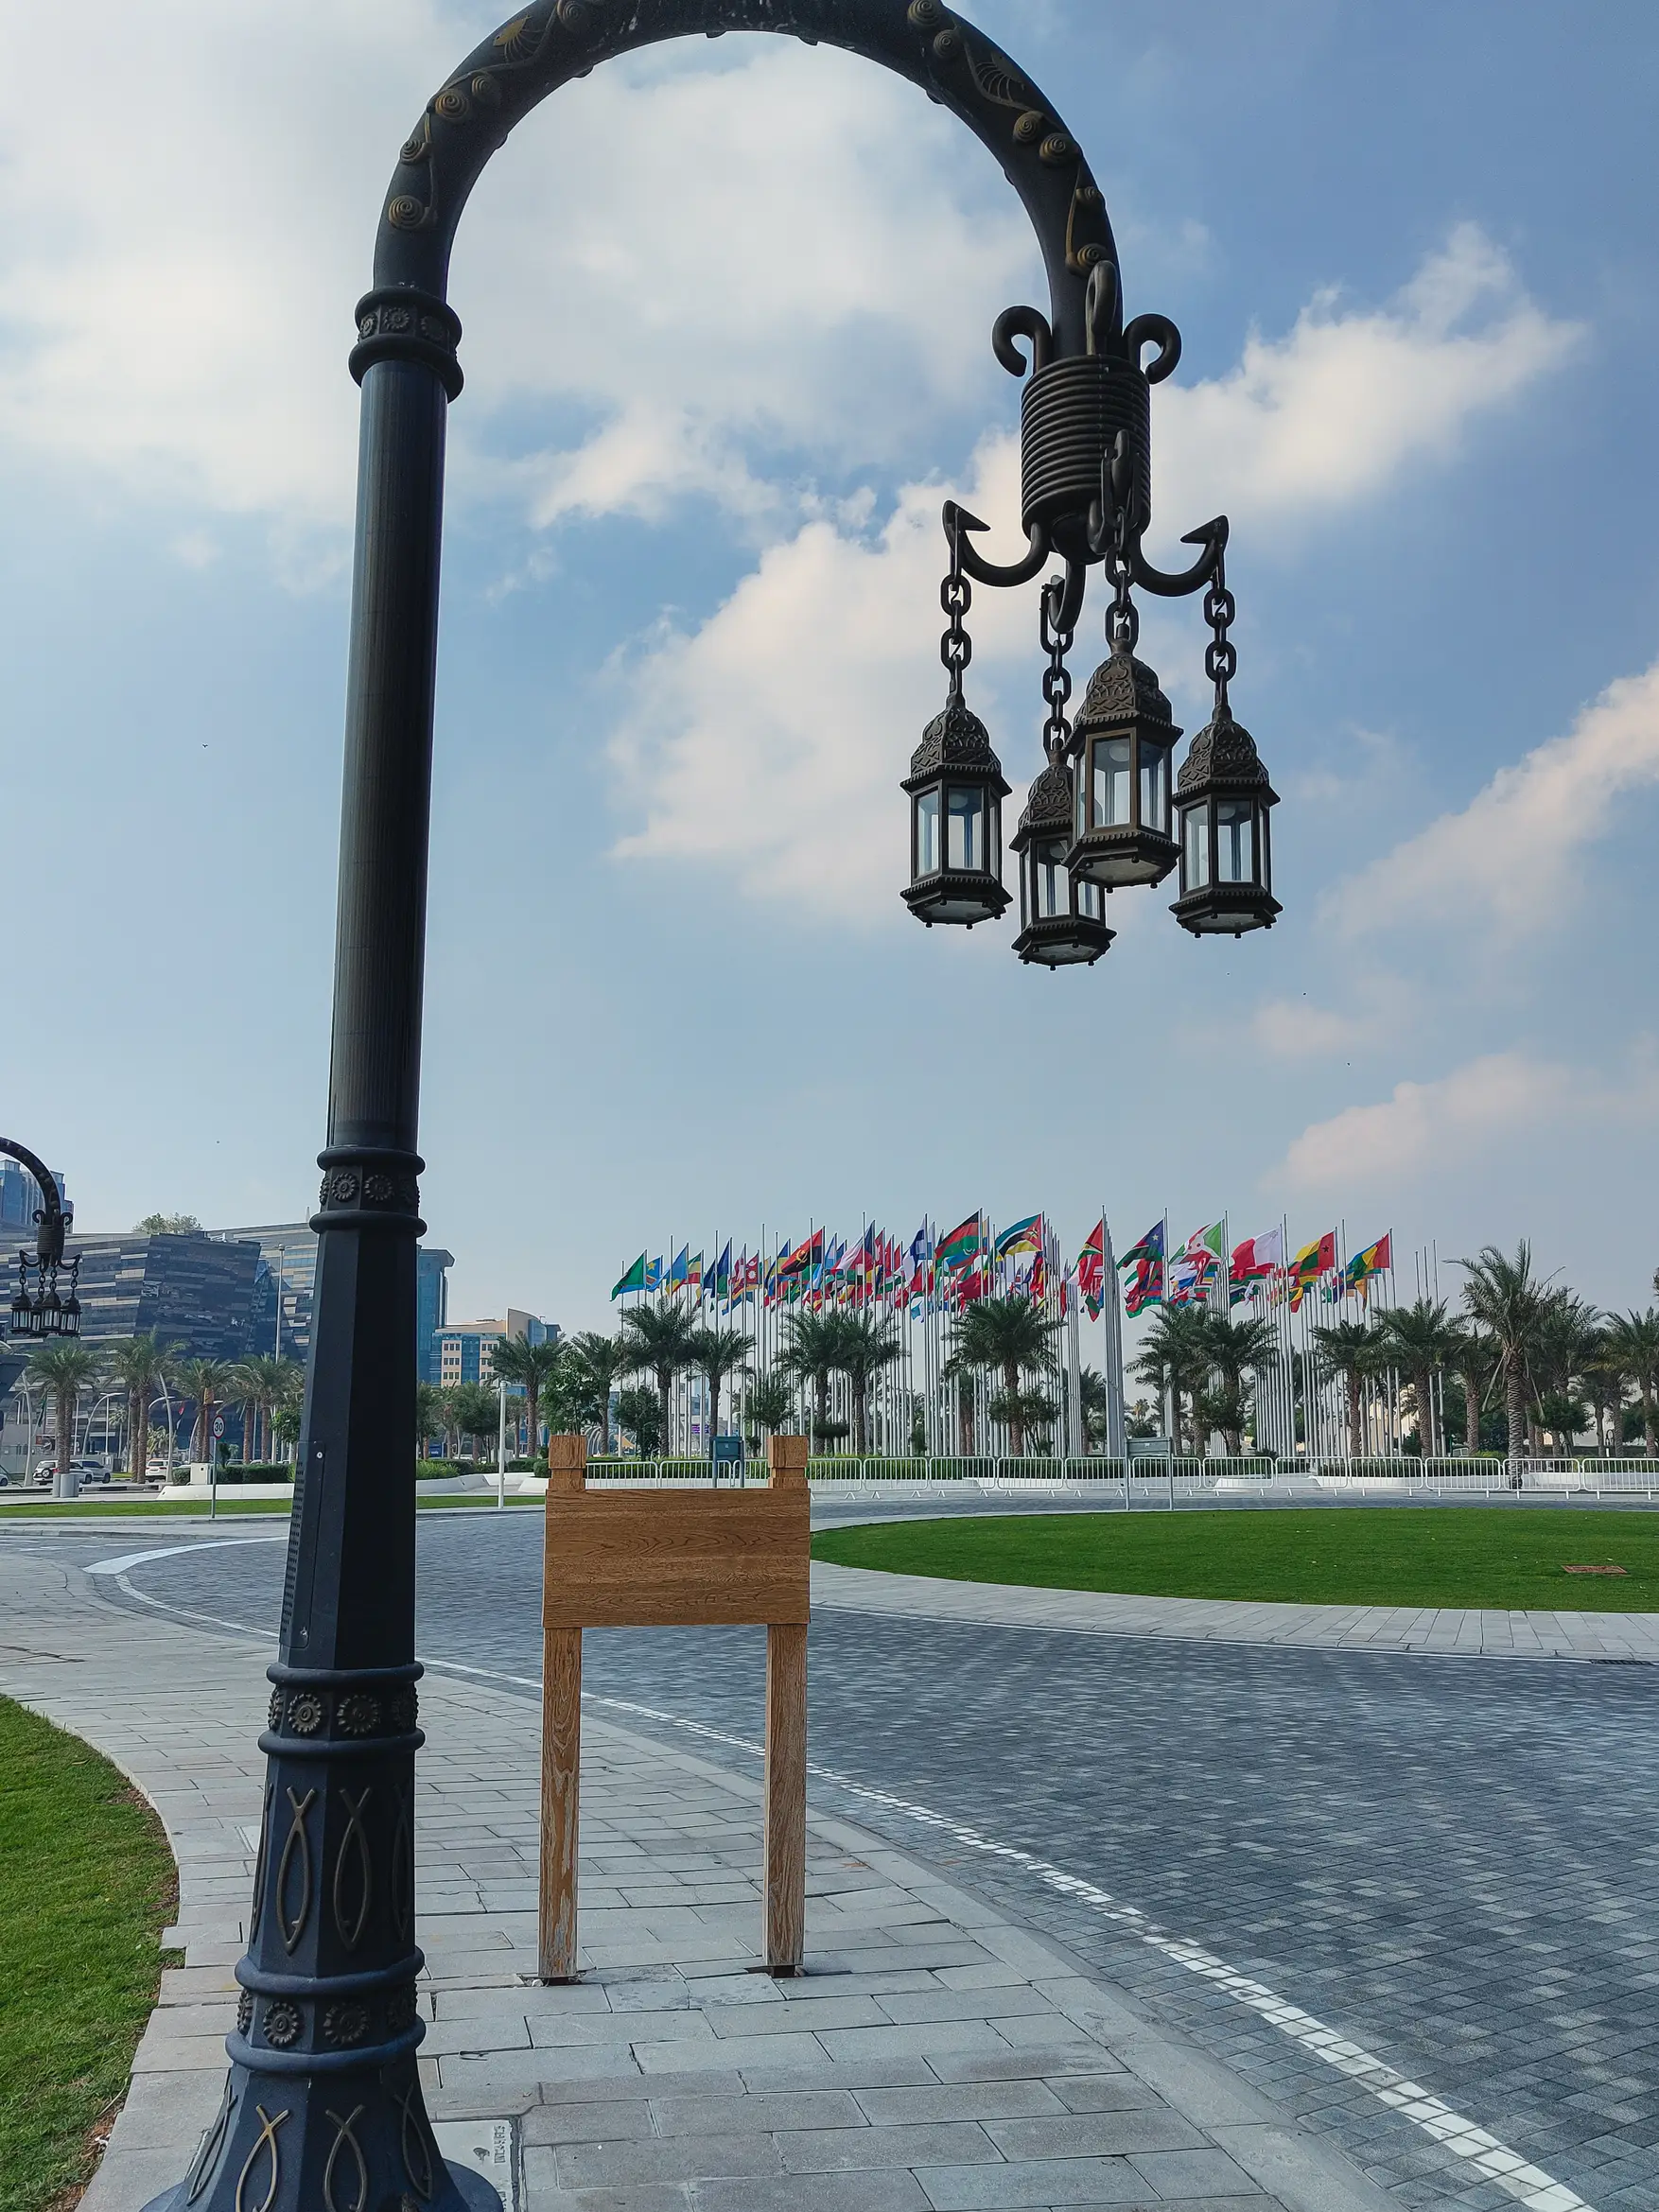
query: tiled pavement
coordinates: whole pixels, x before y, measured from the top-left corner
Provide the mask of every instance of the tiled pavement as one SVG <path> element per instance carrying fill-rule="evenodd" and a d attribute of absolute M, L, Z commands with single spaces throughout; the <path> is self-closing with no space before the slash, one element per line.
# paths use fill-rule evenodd
<path fill-rule="evenodd" d="M 813 1801 L 935 1860 L 1019 1920 L 1041 1926 L 1166 2027 L 1255 2084 L 1303 2128 L 1326 2133 L 1403 2206 L 1496 2212 L 1506 2189 L 1251 2010 L 1038 1867 L 1100 1885 L 1174 1935 L 1194 1939 L 1434 2089 L 1604 2212 L 1650 2212 L 1659 2202 L 1659 1857 L 1647 1810 L 1659 1795 L 1659 1711 L 1649 1668 L 1142 1636 L 849 1611 L 821 1602 L 812 1633 Z M 600 1713 L 747 1773 L 760 1708 L 760 1637 L 738 1630 L 595 1634 L 585 1667 Z M 539 1659 L 536 1517 L 430 1516 L 420 1527 L 420 1644 L 425 1656 L 467 1661 L 533 1698 Z M 251 1624 L 274 1618 L 283 1551 L 239 1539 L 231 1548 L 158 1559 L 134 1572 L 134 1584 L 172 1604 Z M 109 1555 L 109 1535 L 40 1541 L 64 1558 Z M 917 1818 L 914 1800 L 979 1832 L 970 1848 Z"/>
<path fill-rule="evenodd" d="M 481 1684 L 428 1677 L 418 1877 L 429 2026 L 422 2062 L 435 2121 L 513 2118 L 526 2212 L 1001 2212 L 1004 2207 L 1167 2204 L 1194 2212 L 1374 2212 L 1390 2201 L 1329 2145 L 1049 1942 L 846 1820 L 814 1817 L 810 1858 L 809 1975 L 782 1984 L 754 1973 L 760 1813 L 754 1783 L 590 1717 L 585 1726 L 583 1841 L 585 1981 L 567 1991 L 534 1984 L 535 1705 Z M 268 1643 L 218 1635 L 205 1665 L 203 1633 L 164 1617 L 100 1606 L 71 1560 L 36 1546 L 0 1552 L 0 1685 L 100 1745 L 152 1796 L 167 1823 L 181 1868 L 183 1968 L 170 1969 L 134 2069 L 133 2087 L 84 2212 L 131 2212 L 182 2171 L 217 2099 L 250 1889 Z"/>

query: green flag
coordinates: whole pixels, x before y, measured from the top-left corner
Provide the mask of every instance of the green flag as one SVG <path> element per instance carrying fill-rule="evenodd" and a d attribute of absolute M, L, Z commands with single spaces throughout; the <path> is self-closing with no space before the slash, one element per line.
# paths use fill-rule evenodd
<path fill-rule="evenodd" d="M 626 1293 L 646 1290 L 646 1254 L 642 1252 L 615 1286 L 611 1294 L 612 1300 Z"/>

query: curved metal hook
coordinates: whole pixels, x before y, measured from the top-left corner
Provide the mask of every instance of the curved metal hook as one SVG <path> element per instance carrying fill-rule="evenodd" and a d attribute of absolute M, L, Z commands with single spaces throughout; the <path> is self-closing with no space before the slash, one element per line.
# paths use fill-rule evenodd
<path fill-rule="evenodd" d="M 1053 632 L 1065 636 L 1074 632 L 1083 607 L 1087 583 L 1087 565 L 1068 558 L 1064 577 L 1051 577 L 1045 584 L 1043 592 L 1043 618 Z"/>
<path fill-rule="evenodd" d="M 1003 588 L 1022 584 L 1036 575 L 1048 556 L 1050 542 L 1046 525 L 1036 522 L 1029 526 L 1027 553 L 1017 563 L 1004 566 L 988 562 L 975 552 L 966 533 L 985 531 L 990 526 L 969 514 L 954 500 L 946 500 L 942 513 L 943 527 L 964 571 L 971 580 Z"/>
<path fill-rule="evenodd" d="M 43 1207 L 35 1211 L 38 1255 L 42 1260 L 62 1261 L 68 1219 L 53 1177 L 41 1159 L 32 1151 L 14 1141 L 0 1136 L 0 1156 L 9 1156 L 24 1165 L 36 1181 L 43 1196 Z"/>
<path fill-rule="evenodd" d="M 1025 337 L 1031 343 L 1030 372 L 1035 374 L 1046 367 L 1053 354 L 1054 337 L 1049 320 L 1038 309 L 1029 305 L 1013 305 L 1004 311 L 993 325 L 992 343 L 997 361 L 1011 374 L 1022 379 L 1027 372 L 1027 361 L 1013 341 L 1016 337 Z"/>
<path fill-rule="evenodd" d="M 1204 549 L 1189 569 L 1174 574 L 1163 573 L 1145 559 L 1138 540 L 1130 549 L 1130 566 L 1133 582 L 1159 597 L 1174 598 L 1189 595 L 1203 587 L 1214 575 L 1228 543 L 1230 528 L 1227 516 L 1219 516 L 1183 536 L 1180 543 L 1201 546 Z"/>
<path fill-rule="evenodd" d="M 1141 347 L 1154 341 L 1161 349 L 1151 366 L 1143 372 L 1149 384 L 1157 384 L 1172 374 L 1179 361 L 1182 342 L 1179 329 L 1168 317 L 1155 313 L 1144 313 L 1136 317 L 1123 332 L 1123 341 L 1131 357 L 1138 363 Z"/>

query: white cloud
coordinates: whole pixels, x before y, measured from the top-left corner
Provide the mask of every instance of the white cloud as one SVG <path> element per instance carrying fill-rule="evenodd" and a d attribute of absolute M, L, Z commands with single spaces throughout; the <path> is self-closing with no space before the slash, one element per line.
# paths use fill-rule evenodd
<path fill-rule="evenodd" d="M 655 639 L 630 665 L 635 690 L 616 740 L 627 814 L 644 823 L 619 844 L 621 857 L 695 860 L 726 865 L 739 890 L 851 919 L 896 914 L 895 888 L 903 880 L 905 820 L 893 785 L 922 724 L 938 705 L 939 677 L 928 648 L 943 551 L 937 486 L 909 484 L 879 539 L 819 518 L 774 548 L 700 631 Z M 1459 233 L 1451 249 L 1426 262 L 1395 313 L 1337 319 L 1323 305 L 1279 346 L 1254 340 L 1236 376 L 1184 395 L 1200 409 L 1162 424 L 1162 444 L 1181 445 L 1178 469 L 1195 467 L 1191 432 L 1196 421 L 1198 456 L 1210 466 L 1223 423 L 1228 449 L 1220 488 L 1243 479 L 1281 512 L 1359 497 L 1378 485 L 1409 444 L 1396 409 L 1353 409 L 1372 380 L 1412 376 L 1415 395 L 1401 398 L 1421 435 L 1444 438 L 1478 406 L 1512 391 L 1563 349 L 1569 337 L 1514 296 L 1507 267 L 1475 234 Z M 999 682 L 1019 666 L 1032 677 L 1035 596 L 981 590 L 973 606 L 974 674 L 995 704 Z M 1020 509 L 1014 444 L 999 437 L 982 445 L 966 502 L 1007 530 Z M 1359 1032 L 1288 1012 L 1265 1016 L 1278 1049 L 1330 1052 Z M 1036 718 L 992 725 L 1012 779 L 1038 760 Z M 1310 465 L 1299 439 L 1319 445 L 1331 422 L 1351 416 L 1339 479 Z M 1476 338 L 1456 331 L 1457 319 L 1494 293 L 1507 305 L 1505 318 Z M 1508 353 L 1498 377 L 1465 371 L 1495 347 Z M 1145 651 L 1159 660 L 1161 611 L 1151 608 Z M 1283 419 L 1286 408 L 1308 410 L 1305 432 Z M 1214 481 L 1198 502 L 1204 515 L 1221 503 Z M 1366 740 L 1366 756 L 1386 757 L 1388 740 Z M 1079 688 L 1090 671 L 1086 645 L 1074 670 Z M 1127 926 L 1145 902 L 1119 901 Z M 597 466 L 603 441 L 573 466 Z"/>
<path fill-rule="evenodd" d="M 1511 399 L 1566 359 L 1581 336 L 1578 326 L 1550 319 L 1523 290 L 1506 255 L 1474 224 L 1461 224 L 1385 310 L 1340 313 L 1336 290 L 1318 294 L 1283 339 L 1252 333 L 1235 368 L 1216 380 L 1162 385 L 1155 398 L 1155 505 L 1161 530 L 1179 532 L 1221 510 L 1257 531 L 1275 520 L 1336 510 L 1384 489 L 1409 466 L 1450 453 L 1470 421 Z"/>
<path fill-rule="evenodd" d="M 1351 933 L 1371 934 L 1380 922 L 1424 924 L 1476 921 L 1513 937 L 1551 923 L 1583 880 L 1581 850 L 1608 832 L 1625 794 L 1659 784 L 1659 661 L 1640 675 L 1617 680 L 1578 717 L 1570 730 L 1499 771 L 1465 809 L 1439 819 L 1342 886 L 1331 902 Z"/>
<path fill-rule="evenodd" d="M 1267 1001 L 1256 1009 L 1250 1020 L 1251 1037 L 1260 1050 L 1275 1058 L 1318 1059 L 1373 1050 L 1385 1037 L 1400 1012 L 1401 992 L 1386 979 L 1373 979 L 1366 993 L 1370 1002 L 1362 1007 L 1330 1008 L 1313 1004 L 1305 999 Z"/>
<path fill-rule="evenodd" d="M 907 87 L 851 57 L 760 38 L 674 46 L 599 71 L 527 120 L 487 169 L 462 226 L 452 279 L 470 385 L 452 421 L 457 487 L 515 489 L 543 524 L 568 513 L 658 512 L 667 496 L 710 493 L 746 513 L 767 502 L 748 465 L 755 452 L 805 451 L 817 466 L 885 460 L 942 405 L 1004 383 L 989 356 L 988 326 L 1036 259 L 1024 218 L 961 129 Z M 291 529 L 350 520 L 357 401 L 345 369 L 354 302 L 369 284 L 375 217 L 398 146 L 445 70 L 498 19 L 495 9 L 433 0 L 246 0 L 230 11 L 202 0 L 89 0 L 76 13 L 75 97 L 14 100 L 0 173 L 0 273 L 8 325 L 0 351 L 0 443 L 83 464 L 145 497 L 271 516 Z M 61 24 L 49 9 L 0 14 L 0 79 L 39 88 L 62 76 Z"/>
<path fill-rule="evenodd" d="M 907 803 L 897 788 L 926 723 L 943 704 L 945 679 L 934 651 L 944 548 L 938 486 L 909 486 L 879 537 L 868 539 L 819 518 L 774 548 L 701 628 L 653 641 L 626 671 L 631 702 L 613 743 L 628 816 L 642 823 L 617 846 L 622 857 L 720 862 L 742 892 L 780 902 L 790 913 L 879 921 L 901 914 L 897 894 L 906 879 Z M 1021 743 L 1000 727 L 994 710 L 997 675 L 1030 649 L 1030 596 L 981 591 L 969 619 L 975 649 L 968 696 L 991 725 L 993 743 L 1027 769 L 1036 759 L 1036 713 Z M 1017 513 L 1017 448 L 1000 439 L 983 448 L 964 497 L 982 514 Z"/>
<path fill-rule="evenodd" d="M 1343 1190 L 1356 1186 L 1399 1185 L 1428 1173 L 1444 1174 L 1489 1165 L 1494 1153 L 1523 1148 L 1530 1157 L 1552 1133 L 1568 1131 L 1581 1147 L 1591 1131 L 1638 1127 L 1659 1108 L 1659 1081 L 1650 1051 L 1644 1046 L 1630 1070 L 1613 1081 L 1589 1069 L 1543 1060 L 1518 1049 L 1479 1057 L 1436 1080 L 1399 1083 L 1387 1100 L 1355 1106 L 1306 1128 L 1292 1143 L 1272 1180 L 1301 1191 Z"/>

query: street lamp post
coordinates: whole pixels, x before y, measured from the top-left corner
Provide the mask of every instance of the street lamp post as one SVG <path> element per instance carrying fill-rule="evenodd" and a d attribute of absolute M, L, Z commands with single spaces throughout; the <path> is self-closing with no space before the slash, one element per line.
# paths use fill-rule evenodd
<path fill-rule="evenodd" d="M 362 392 L 328 1115 L 302 1439 L 265 1750 L 268 1761 L 248 1944 L 223 2100 L 185 2176 L 151 2212 L 448 2212 L 496 2202 L 482 2178 L 445 2165 L 427 2119 L 418 2074 L 413 1802 L 418 1667 L 414 1658 L 415 1245 L 421 1233 L 416 1141 L 443 478 L 447 406 L 461 392 L 460 325 L 445 298 L 449 254 L 463 203 L 490 156 L 538 102 L 607 59 L 674 37 L 767 30 L 853 51 L 904 77 L 961 120 L 992 152 L 1028 211 L 1048 269 L 1050 309 L 1010 308 L 993 334 L 1002 364 L 1023 379 L 1023 560 L 1000 569 L 973 551 L 976 518 L 947 507 L 950 701 L 912 767 L 912 907 L 926 922 L 972 923 L 1001 915 L 1001 765 L 963 694 L 970 584 L 1016 585 L 1061 564 L 1049 629 L 1070 636 L 1091 566 L 1104 565 L 1114 584 L 1112 647 L 1133 658 L 1132 585 L 1174 597 L 1214 580 L 1227 526 L 1205 525 L 1191 569 L 1165 576 L 1141 549 L 1150 515 L 1149 388 L 1175 368 L 1180 340 L 1161 316 L 1123 322 L 1117 252 L 1103 196 L 1078 146 L 1036 83 L 943 0 L 531 0 L 437 89 L 405 144 L 380 216 L 373 288 L 358 305 L 351 367 Z M 1074 827 L 1063 864 L 1085 883 L 1103 882 L 1090 829 Z M 1085 922 L 1084 950 L 1103 949 L 1098 899 L 1080 890 L 1065 910 Z"/>
<path fill-rule="evenodd" d="M 55 1179 L 36 1154 L 14 1141 L 0 1137 L 0 1155 L 13 1158 L 27 1169 L 42 1192 L 42 1206 L 35 1211 L 36 1246 L 32 1256 L 26 1248 L 17 1253 L 18 1282 L 8 1311 L 9 1335 L 30 1339 L 79 1335 L 81 1311 L 78 1294 L 79 1257 L 69 1263 L 65 1298 L 59 1287 L 66 1234 L 73 1222 L 73 1209 L 61 1200 Z"/>

